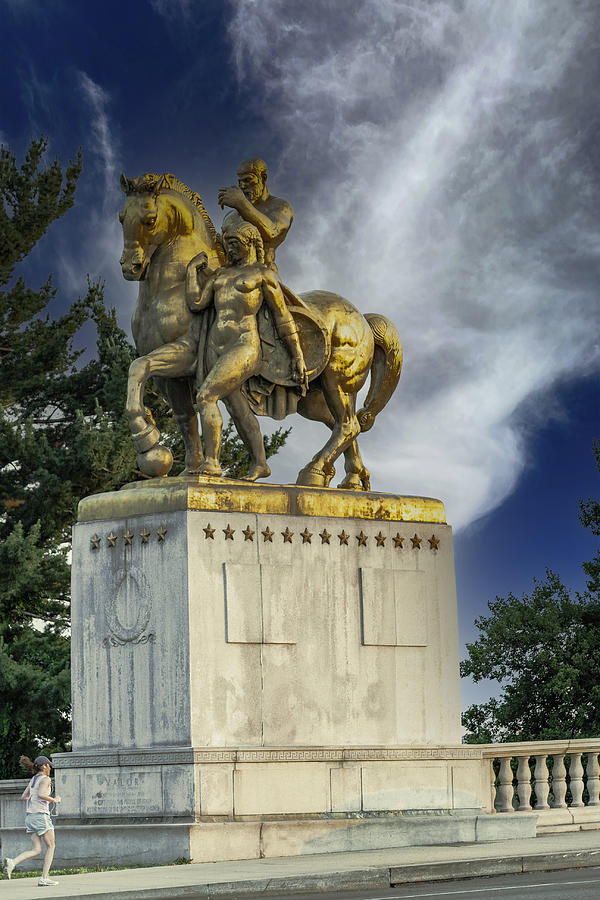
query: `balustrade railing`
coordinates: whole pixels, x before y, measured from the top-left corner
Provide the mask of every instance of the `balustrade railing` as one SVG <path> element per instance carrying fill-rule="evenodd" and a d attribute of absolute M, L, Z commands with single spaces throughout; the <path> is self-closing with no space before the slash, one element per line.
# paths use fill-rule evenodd
<path fill-rule="evenodd" d="M 600 806 L 600 767 L 598 757 L 600 750 L 600 738 L 566 741 L 531 742 L 482 745 L 483 757 L 489 761 L 490 787 L 490 809 L 500 813 L 519 811 L 575 810 L 579 808 Z"/>

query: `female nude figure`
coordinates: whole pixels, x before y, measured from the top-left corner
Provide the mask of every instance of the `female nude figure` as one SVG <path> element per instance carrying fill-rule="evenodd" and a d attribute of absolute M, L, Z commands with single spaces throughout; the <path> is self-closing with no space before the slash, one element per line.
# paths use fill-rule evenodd
<path fill-rule="evenodd" d="M 186 299 L 192 311 L 201 311 L 214 304 L 215 316 L 207 335 L 205 358 L 198 361 L 199 372 L 208 373 L 199 386 L 196 397 L 205 447 L 205 460 L 198 470 L 203 475 L 222 475 L 219 460 L 223 420 L 218 407 L 218 400 L 224 400 L 241 438 L 251 450 L 254 466 L 247 476 L 248 481 L 270 475 L 259 425 L 240 389 L 247 380 L 260 371 L 262 360 L 257 314 L 263 302 L 268 304 L 278 334 L 290 352 L 294 377 L 304 394 L 307 387 L 307 373 L 295 323 L 287 307 L 275 273 L 265 265 L 262 239 L 256 227 L 246 222 L 226 228 L 223 238 L 229 263 L 213 273 L 206 269 L 206 254 L 201 253 L 191 261 L 187 269 Z"/>

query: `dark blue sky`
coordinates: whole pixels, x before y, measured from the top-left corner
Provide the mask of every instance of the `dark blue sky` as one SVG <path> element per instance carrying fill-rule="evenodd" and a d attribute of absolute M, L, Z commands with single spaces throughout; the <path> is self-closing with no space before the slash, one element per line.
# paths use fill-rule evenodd
<path fill-rule="evenodd" d="M 31 135 L 48 134 L 51 152 L 65 162 L 81 146 L 85 162 L 75 207 L 40 243 L 27 264 L 27 279 L 40 282 L 53 270 L 58 289 L 57 310 L 85 290 L 86 273 L 105 279 L 107 299 L 127 329 L 137 290 L 120 277 L 119 175 L 169 171 L 200 193 L 218 225 L 217 188 L 233 182 L 238 162 L 254 154 L 268 160 L 272 190 L 292 201 L 296 214 L 293 230 L 277 257 L 285 279 L 299 290 L 317 286 L 340 291 L 364 311 L 383 311 L 397 323 L 404 342 L 405 368 L 396 396 L 361 444 L 375 489 L 442 497 L 454 528 L 461 639 L 474 639 L 473 620 L 496 594 L 521 593 L 550 566 L 575 587 L 581 587 L 580 562 L 592 556 L 595 542 L 577 521 L 578 498 L 599 494 L 590 442 L 598 435 L 598 285 L 600 280 L 597 35 L 600 13 L 596 3 L 572 0 L 550 6 L 543 0 L 407 2 L 364 0 L 319 0 L 301 5 L 290 0 L 131 0 L 125 3 L 69 3 L 64 0 L 0 0 L 0 140 L 22 156 Z M 291 420 L 301 449 L 282 454 L 274 476 L 289 481 L 319 437 L 318 427 Z M 485 695 L 466 686 L 464 701 Z"/>

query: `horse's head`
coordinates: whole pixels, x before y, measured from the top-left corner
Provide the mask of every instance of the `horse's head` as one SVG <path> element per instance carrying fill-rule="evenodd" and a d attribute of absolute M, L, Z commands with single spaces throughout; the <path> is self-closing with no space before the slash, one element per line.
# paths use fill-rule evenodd
<path fill-rule="evenodd" d="M 118 215 L 123 228 L 124 247 L 120 262 L 124 278 L 131 281 L 142 280 L 145 276 L 154 251 L 169 238 L 169 223 L 164 205 L 160 201 L 160 192 L 164 187 L 168 187 L 167 176 L 142 176 L 132 179 L 121 174 L 121 187 L 126 195 L 125 205 Z"/>

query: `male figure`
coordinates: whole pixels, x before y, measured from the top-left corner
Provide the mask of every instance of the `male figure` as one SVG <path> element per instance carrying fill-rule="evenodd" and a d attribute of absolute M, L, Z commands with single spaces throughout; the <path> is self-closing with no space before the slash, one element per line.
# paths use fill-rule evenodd
<path fill-rule="evenodd" d="M 284 241 L 293 219 L 293 209 L 287 201 L 270 195 L 267 185 L 267 168 L 265 162 L 258 158 L 252 158 L 242 162 L 237 171 L 238 185 L 219 189 L 218 200 L 221 207 L 231 207 L 231 211 L 226 214 L 223 221 L 222 231 L 245 221 L 255 226 L 258 230 L 264 244 L 265 264 L 277 272 L 275 261 L 275 249 Z"/>
<path fill-rule="evenodd" d="M 276 275 L 264 262 L 263 242 L 257 227 L 243 221 L 239 224 L 232 222 L 224 229 L 223 236 L 228 259 L 227 265 L 213 273 L 206 269 L 207 258 L 205 253 L 200 254 L 187 265 L 186 300 L 191 310 L 200 311 L 214 304 L 215 317 L 209 328 L 204 352 L 199 349 L 198 368 L 203 378 L 196 395 L 205 447 L 206 459 L 199 469 L 200 474 L 221 475 L 219 462 L 222 428 L 222 417 L 218 408 L 218 400 L 224 400 L 240 435 L 251 453 L 255 465 L 245 478 L 252 480 L 270 475 L 259 425 L 241 390 L 245 382 L 260 371 L 262 360 L 257 314 L 263 302 L 268 304 L 279 338 L 287 347 L 291 358 L 293 376 L 303 394 L 307 388 L 307 372 L 295 322 L 285 303 Z"/>

